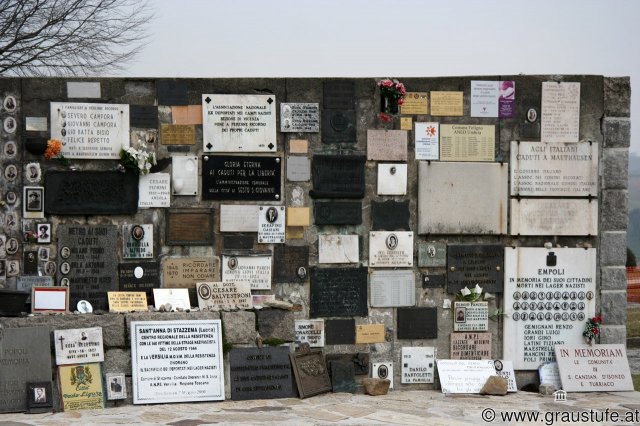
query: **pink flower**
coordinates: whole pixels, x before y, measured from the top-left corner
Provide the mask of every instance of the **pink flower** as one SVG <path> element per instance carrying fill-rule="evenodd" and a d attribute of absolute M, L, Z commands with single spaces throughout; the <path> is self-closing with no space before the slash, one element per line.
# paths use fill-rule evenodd
<path fill-rule="evenodd" d="M 404 102 L 404 98 L 400 97 L 397 101 L 398 105 L 402 105 Z"/>
<path fill-rule="evenodd" d="M 404 84 L 400 82 L 396 83 L 395 87 L 402 95 L 406 94 L 406 90 Z"/>
<path fill-rule="evenodd" d="M 384 122 L 388 122 L 392 121 L 392 116 L 383 112 L 381 112 L 379 116 L 379 119 Z"/>
<path fill-rule="evenodd" d="M 378 86 L 386 88 L 391 87 L 394 85 L 393 81 L 389 79 L 383 79 L 378 82 Z"/>

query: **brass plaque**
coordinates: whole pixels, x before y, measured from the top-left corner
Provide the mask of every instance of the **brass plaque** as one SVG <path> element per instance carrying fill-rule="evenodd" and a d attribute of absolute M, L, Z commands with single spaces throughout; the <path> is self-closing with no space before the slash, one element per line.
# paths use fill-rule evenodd
<path fill-rule="evenodd" d="M 365 324 L 361 325 L 356 325 L 356 344 L 383 343 L 385 342 L 385 328 L 384 324 Z"/>
<path fill-rule="evenodd" d="M 192 125 L 177 125 L 161 124 L 161 143 L 164 145 L 195 145 L 195 127 Z"/>
<path fill-rule="evenodd" d="M 291 353 L 290 357 L 297 386 L 300 398 L 305 398 L 323 393 L 330 392 L 332 388 L 323 353 L 320 349 L 315 351 Z"/>
<path fill-rule="evenodd" d="M 425 115 L 428 114 L 428 93 L 424 92 L 407 92 L 404 98 L 404 102 L 400 108 L 400 113 L 404 115 L 421 114 Z"/>
<path fill-rule="evenodd" d="M 122 312 L 141 311 L 145 312 L 148 311 L 146 293 L 144 292 L 119 292 L 107 292 L 109 307 L 109 312 Z"/>
<path fill-rule="evenodd" d="M 184 210 L 170 210 L 167 214 L 167 218 L 166 245 L 209 245 L 213 243 L 214 218 L 213 210 L 202 210 L 186 209 Z"/>

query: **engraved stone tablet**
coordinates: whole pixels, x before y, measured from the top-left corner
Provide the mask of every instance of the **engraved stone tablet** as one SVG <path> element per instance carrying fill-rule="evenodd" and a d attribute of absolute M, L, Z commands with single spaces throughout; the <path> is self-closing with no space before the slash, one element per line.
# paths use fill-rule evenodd
<path fill-rule="evenodd" d="M 627 357 L 626 349 L 624 344 L 600 344 L 595 346 L 583 345 L 555 345 L 555 353 L 564 390 L 568 392 L 595 392 L 634 391 L 634 386 Z"/>
<path fill-rule="evenodd" d="M 488 318 L 489 314 L 488 309 L 488 302 L 472 302 L 454 301 L 454 331 L 488 331 Z"/>
<path fill-rule="evenodd" d="M 373 226 L 373 230 L 386 230 L 390 231 L 401 230 L 408 231 L 410 230 L 409 223 L 410 218 L 409 205 L 409 201 L 397 202 L 391 200 L 383 202 L 371 201 L 371 211 Z"/>
<path fill-rule="evenodd" d="M 407 131 L 401 130 L 381 130 L 367 129 L 367 159 L 377 161 L 407 161 Z"/>
<path fill-rule="evenodd" d="M 213 237 L 214 223 L 213 210 L 207 209 L 182 209 L 178 210 L 171 210 L 167 212 L 167 216 L 166 245 L 209 245 L 213 243 Z"/>
<path fill-rule="evenodd" d="M 495 125 L 445 124 L 440 124 L 440 161 L 495 161 Z"/>
<path fill-rule="evenodd" d="M 154 239 L 153 236 L 153 224 L 146 225 L 136 224 L 134 225 L 122 225 L 123 245 L 123 259 L 144 258 L 153 258 Z"/>
<path fill-rule="evenodd" d="M 202 189 L 203 199 L 212 200 L 276 201 L 281 199 L 280 195 L 281 185 L 281 157 L 249 156 L 231 156 L 227 155 L 217 156 L 203 156 Z"/>
<path fill-rule="evenodd" d="M 271 244 L 284 243 L 285 239 L 286 210 L 284 206 L 259 206 L 258 225 L 258 242 L 264 244 Z"/>
<path fill-rule="evenodd" d="M 489 377 L 496 374 L 493 360 L 447 360 L 439 359 L 437 362 L 438 374 L 442 389 L 442 394 L 477 394 L 479 393 Z"/>
<path fill-rule="evenodd" d="M 249 250 L 253 249 L 255 238 L 251 236 L 239 235 L 224 235 L 224 241 L 223 246 L 225 250 Z"/>
<path fill-rule="evenodd" d="M 401 383 L 434 383 L 435 378 L 434 371 L 435 367 L 436 349 L 433 347 L 402 347 L 402 360 Z"/>
<path fill-rule="evenodd" d="M 446 266 L 446 243 L 438 242 L 420 242 L 418 248 L 418 267 L 442 267 Z"/>
<path fill-rule="evenodd" d="M 425 307 L 418 307 L 414 308 L 397 308 L 397 339 L 437 339 L 438 335 L 437 314 L 437 308 Z"/>
<path fill-rule="evenodd" d="M 325 357 L 328 364 L 335 361 L 342 362 L 351 362 L 354 366 L 356 375 L 367 375 L 369 371 L 369 353 L 360 352 L 358 353 L 334 354 L 327 354 Z"/>
<path fill-rule="evenodd" d="M 459 292 L 463 287 L 473 288 L 477 284 L 484 289 L 485 292 L 496 293 L 501 293 L 503 290 L 503 266 L 504 262 L 503 258 L 504 250 L 503 246 L 498 244 L 459 245 L 455 244 L 449 244 L 447 250 L 447 258 L 448 270 L 447 285 L 448 293 L 453 294 Z"/>
<path fill-rule="evenodd" d="M 364 166 L 366 160 L 364 156 L 352 155 L 314 155 L 312 163 L 313 190 L 309 192 L 312 198 L 363 198 L 365 185 Z"/>
<path fill-rule="evenodd" d="M 422 276 L 422 289 L 431 288 L 444 288 L 446 285 L 446 274 L 426 274 Z"/>
<path fill-rule="evenodd" d="M 229 205 L 221 204 L 220 209 L 220 232 L 258 232 L 258 224 L 259 206 L 255 205 Z"/>
<path fill-rule="evenodd" d="M 154 105 L 130 105 L 130 126 L 138 128 L 147 128 L 158 129 L 158 107 Z"/>
<path fill-rule="evenodd" d="M 356 115 L 354 110 L 342 110 L 324 109 L 322 113 L 322 139 L 324 143 L 356 143 Z"/>
<path fill-rule="evenodd" d="M 331 369 L 332 390 L 334 393 L 339 392 L 355 393 L 356 389 L 355 374 L 354 364 L 349 362 L 348 363 L 336 361 L 330 363 Z"/>
<path fill-rule="evenodd" d="M 267 290 L 271 289 L 271 282 L 272 272 L 271 268 L 272 262 L 272 256 L 266 256 L 262 255 L 256 256 L 241 256 L 223 255 L 222 264 L 222 282 L 249 283 L 251 290 Z"/>
<path fill-rule="evenodd" d="M 163 145 L 195 145 L 195 127 L 192 125 L 181 125 L 161 124 L 161 135 L 160 140 Z"/>
<path fill-rule="evenodd" d="M 314 204 L 314 221 L 316 225 L 358 225 L 362 223 L 362 203 L 359 201 L 348 202 L 320 201 L 316 201 Z"/>
<path fill-rule="evenodd" d="M 141 291 L 145 292 L 149 304 L 153 304 L 153 288 L 158 288 L 160 285 L 160 272 L 159 263 L 154 261 L 147 261 L 143 262 L 123 263 L 118 264 L 119 276 L 119 290 L 130 292 Z"/>
<path fill-rule="evenodd" d="M 418 204 L 418 229 L 420 234 L 506 234 L 507 226 L 508 166 L 495 163 L 461 163 L 419 162 Z"/>
<path fill-rule="evenodd" d="M 359 263 L 359 235 L 351 235 L 333 234 L 331 235 L 318 235 L 318 263 Z"/>
<path fill-rule="evenodd" d="M 229 353 L 230 378 L 231 396 L 232 400 L 271 399 L 296 397 L 293 387 L 294 379 L 292 373 L 288 347 L 272 347 L 266 346 L 261 348 L 233 348 Z"/>
<path fill-rule="evenodd" d="M 172 80 L 160 79 L 155 82 L 158 105 L 188 105 L 187 86 L 187 80 Z"/>
<path fill-rule="evenodd" d="M 303 282 L 307 280 L 308 273 L 309 253 L 309 246 L 303 246 L 275 245 L 273 253 L 274 255 L 274 281 L 278 283 L 288 283 Z"/>
<path fill-rule="evenodd" d="M 296 320 L 295 324 L 296 342 L 307 343 L 312 347 L 324 347 L 325 343 L 325 333 L 324 320 L 321 319 L 317 320 Z"/>
<path fill-rule="evenodd" d="M 542 82 L 541 133 L 541 141 L 546 142 L 579 142 L 580 101 L 580 83 L 574 82 Z"/>
<path fill-rule="evenodd" d="M 170 206 L 170 173 L 151 173 L 149 174 L 139 176 L 139 187 L 138 208 L 162 208 Z"/>
<path fill-rule="evenodd" d="M 362 344 L 385 343 L 385 328 L 384 324 L 362 324 L 356 326 L 356 344 Z"/>
<path fill-rule="evenodd" d="M 317 103 L 281 103 L 280 112 L 281 132 L 319 132 L 320 128 L 319 121 L 320 121 L 319 104 Z"/>
<path fill-rule="evenodd" d="M 353 81 L 345 80 L 337 80 L 333 81 L 327 81 L 323 82 L 323 109 L 354 109 L 355 105 L 355 85 Z"/>
<path fill-rule="evenodd" d="M 377 189 L 377 195 L 405 195 L 407 190 L 407 164 L 378 164 Z"/>
<path fill-rule="evenodd" d="M 196 288 L 198 299 L 198 307 L 203 310 L 208 308 L 229 309 L 253 309 L 250 285 L 245 282 L 234 283 L 230 282 L 204 282 L 196 284 Z"/>
<path fill-rule="evenodd" d="M 370 279 L 371 307 L 390 307 L 415 306 L 415 279 L 413 270 L 376 270 L 371 272 Z"/>
<path fill-rule="evenodd" d="M 197 282 L 214 281 L 220 281 L 220 272 L 219 258 L 206 258 L 202 257 L 176 258 L 168 257 L 163 259 L 162 263 L 163 277 L 163 287 L 168 288 L 195 288 Z"/>
<path fill-rule="evenodd" d="M 345 344 L 347 345 L 355 343 L 355 319 L 329 319 L 325 320 L 326 336 L 326 345 L 338 345 Z"/>
<path fill-rule="evenodd" d="M 538 368 L 539 380 L 541 384 L 552 384 L 558 389 L 562 389 L 562 385 L 559 371 L 557 362 L 548 362 L 543 364 Z"/>
<path fill-rule="evenodd" d="M 451 342 L 450 359 L 474 360 L 492 359 L 491 333 L 487 332 L 480 333 L 467 332 L 463 333 L 451 333 Z"/>
<path fill-rule="evenodd" d="M 298 391 L 300 397 L 303 398 L 331 391 L 331 385 L 325 360 L 321 350 L 314 350 L 309 352 L 298 352 L 289 354 L 291 361 Z"/>
<path fill-rule="evenodd" d="M 372 267 L 409 267 L 413 266 L 413 232 L 381 232 L 370 232 L 369 247 L 369 265 Z"/>
<path fill-rule="evenodd" d="M 53 337 L 53 341 L 56 357 L 56 365 L 75 364 L 83 362 L 104 362 L 104 354 L 102 327 L 61 330 L 54 330 Z"/>
<path fill-rule="evenodd" d="M 194 156 L 175 155 L 171 157 L 172 161 L 172 185 L 173 195 L 178 195 L 193 196 L 198 194 L 198 158 Z"/>
<path fill-rule="evenodd" d="M 368 316 L 367 289 L 367 268 L 311 268 L 310 302 L 310 318 L 327 317 L 343 317 Z"/>
<path fill-rule="evenodd" d="M 48 121 L 47 117 L 25 117 L 25 130 L 27 131 L 42 132 L 46 132 L 48 129 Z"/>
<path fill-rule="evenodd" d="M 28 276 L 22 275 L 17 278 L 17 282 L 16 289 L 19 291 L 27 291 L 30 293 L 32 287 L 49 287 L 54 285 L 54 278 L 50 276 Z"/>
<path fill-rule="evenodd" d="M 510 234 L 513 235 L 598 235 L 598 201 L 585 199 L 537 199 L 511 199 Z"/>
<path fill-rule="evenodd" d="M 308 157 L 302 156 L 287 156 L 287 180 L 294 182 L 300 182 L 309 181 L 311 177 L 311 161 Z"/>
<path fill-rule="evenodd" d="M 67 98 L 92 98 L 99 99 L 101 96 L 101 86 L 99 82 L 67 82 Z"/>

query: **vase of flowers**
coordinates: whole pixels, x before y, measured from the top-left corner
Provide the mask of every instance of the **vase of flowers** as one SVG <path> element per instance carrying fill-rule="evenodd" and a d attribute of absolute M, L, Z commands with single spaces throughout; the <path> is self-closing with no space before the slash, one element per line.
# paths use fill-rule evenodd
<path fill-rule="evenodd" d="M 129 170 L 139 175 L 145 175 L 149 173 L 151 169 L 156 163 L 155 153 L 141 149 L 139 150 L 132 147 L 128 147 L 126 148 L 122 148 L 120 152 L 121 164 L 125 171 Z"/>
<path fill-rule="evenodd" d="M 49 160 L 56 159 L 62 165 L 66 167 L 70 164 L 69 160 L 61 154 L 62 146 L 63 146 L 60 140 L 55 139 L 51 139 L 47 141 L 47 145 L 44 154 L 44 159 Z"/>
<path fill-rule="evenodd" d="M 600 326 L 602 323 L 602 317 L 599 315 L 594 316 L 594 317 L 587 320 L 583 334 L 587 343 L 591 345 L 595 343 L 596 337 L 600 335 Z"/>
<path fill-rule="evenodd" d="M 399 106 L 403 104 L 406 91 L 404 84 L 395 79 L 388 78 L 378 81 L 377 86 L 379 87 L 381 100 L 380 107 L 380 119 L 383 121 L 390 121 L 393 115 L 399 114 Z"/>

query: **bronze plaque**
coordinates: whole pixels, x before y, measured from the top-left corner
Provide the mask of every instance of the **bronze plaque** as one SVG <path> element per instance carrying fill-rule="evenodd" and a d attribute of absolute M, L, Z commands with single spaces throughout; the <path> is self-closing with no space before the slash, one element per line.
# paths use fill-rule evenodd
<path fill-rule="evenodd" d="M 209 245 L 213 243 L 214 218 L 213 210 L 183 209 L 185 210 L 168 210 L 166 224 L 167 222 L 166 241 L 166 245 Z"/>
<path fill-rule="evenodd" d="M 325 361 L 324 356 L 321 350 L 314 350 L 307 352 L 293 353 L 289 354 L 291 361 L 298 391 L 301 398 L 305 398 L 327 392 L 331 391 L 332 387 Z"/>
<path fill-rule="evenodd" d="M 336 361 L 341 362 L 349 362 L 353 363 L 355 370 L 355 375 L 368 375 L 369 371 L 369 359 L 370 361 L 369 353 L 363 352 L 356 353 L 336 354 L 327 354 L 325 357 L 328 366 L 332 362 Z"/>
<path fill-rule="evenodd" d="M 161 145 L 195 145 L 195 127 L 192 125 L 177 125 L 161 124 Z"/>

